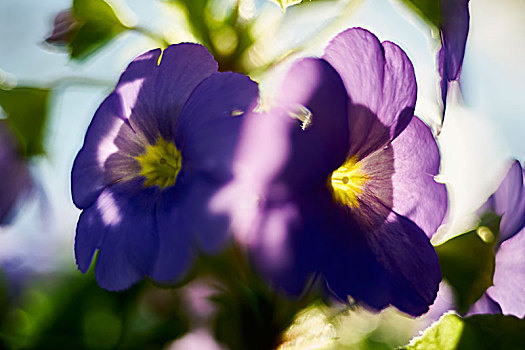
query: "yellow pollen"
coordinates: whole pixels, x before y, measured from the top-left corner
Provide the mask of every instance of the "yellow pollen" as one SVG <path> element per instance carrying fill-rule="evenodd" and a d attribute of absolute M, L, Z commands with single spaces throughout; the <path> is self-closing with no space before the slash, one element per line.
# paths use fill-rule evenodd
<path fill-rule="evenodd" d="M 351 208 L 355 208 L 359 207 L 359 203 L 358 198 L 360 194 L 362 194 L 364 186 L 369 179 L 368 175 L 362 170 L 362 165 L 358 161 L 357 155 L 347 158 L 343 165 L 333 172 L 330 179 L 330 186 L 333 197 L 336 201 Z"/>
<path fill-rule="evenodd" d="M 146 146 L 145 151 L 136 158 L 141 166 L 141 171 L 140 175 L 144 176 L 146 180 L 145 179 L 144 187 L 158 186 L 162 188 L 174 185 L 178 174 L 181 168 L 181 164 L 182 160 L 180 151 L 178 150 L 173 142 L 165 141 L 160 134 L 155 144 Z"/>

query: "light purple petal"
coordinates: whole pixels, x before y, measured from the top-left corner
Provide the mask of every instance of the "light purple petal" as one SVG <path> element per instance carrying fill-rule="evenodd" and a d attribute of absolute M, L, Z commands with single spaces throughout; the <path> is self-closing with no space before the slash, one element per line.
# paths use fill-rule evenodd
<path fill-rule="evenodd" d="M 22 157 L 19 153 L 13 136 L 4 121 L 0 121 L 0 212 L 0 225 L 8 223 L 10 219 L 14 217 L 16 204 L 20 199 L 26 195 L 32 186 L 32 181 L 29 172 L 29 170 Z"/>
<path fill-rule="evenodd" d="M 434 176 L 438 173 L 440 161 L 439 150 L 430 130 L 422 121 L 414 117 L 407 128 L 388 146 L 379 149 L 358 162 L 360 168 L 367 178 L 358 197 L 360 207 L 351 210 L 353 215 L 364 225 L 372 230 L 381 225 L 386 219 L 392 210 L 398 214 L 406 217 L 415 223 L 430 237 L 435 233 L 445 214 L 447 206 L 447 195 L 445 186 L 434 181 Z"/>
<path fill-rule="evenodd" d="M 204 80 L 194 91 L 188 100 L 175 126 L 175 141 L 182 153 L 184 166 L 224 181 L 229 180 L 232 175 L 232 163 L 236 146 L 238 141 L 240 125 L 242 119 L 242 115 L 257 104 L 258 90 L 257 84 L 244 75 L 229 73 L 217 73 Z"/>
<path fill-rule="evenodd" d="M 351 101 L 349 109 L 349 133 L 350 141 L 349 154 L 363 157 L 379 148 L 393 139 L 406 127 L 413 115 L 417 91 L 417 87 L 413 67 L 405 53 L 395 44 L 388 42 L 381 43 L 373 34 L 361 28 L 352 28 L 341 33 L 332 40 L 326 49 L 323 57 L 336 69 L 342 78 Z"/>
<path fill-rule="evenodd" d="M 503 242 L 497 251 L 496 256 L 494 278 L 493 276 L 494 285 L 487 290 L 487 294 L 499 304 L 503 313 L 514 315 L 520 318 L 525 317 L 525 229 L 522 229 L 519 233 L 508 239 Z"/>
<path fill-rule="evenodd" d="M 502 312 L 501 307 L 485 292 L 469 309 L 466 316 L 470 316 L 476 314 L 496 314 Z"/>
<path fill-rule="evenodd" d="M 453 290 L 447 282 L 441 281 L 439 285 L 439 289 L 436 298 L 433 303 L 429 308 L 428 312 L 423 316 L 423 324 L 418 324 L 418 328 L 425 329 L 440 318 L 443 314 L 451 310 L 455 310 L 455 299 Z"/>
<path fill-rule="evenodd" d="M 438 147 L 429 127 L 424 124 L 419 118 L 414 117 L 404 131 L 389 145 L 393 148 L 394 170 L 392 177 L 393 201 L 393 211 L 410 219 L 415 223 L 430 237 L 434 234 L 442 221 L 447 209 L 447 194 L 445 185 L 435 182 L 434 177 L 439 173 L 440 156 Z"/>
<path fill-rule="evenodd" d="M 500 231 L 498 241 L 500 243 L 513 236 L 525 226 L 525 205 L 524 172 L 518 160 L 514 161 L 506 175 L 496 191 L 487 201 L 478 212 L 481 214 L 487 211 L 491 211 L 501 216 Z"/>

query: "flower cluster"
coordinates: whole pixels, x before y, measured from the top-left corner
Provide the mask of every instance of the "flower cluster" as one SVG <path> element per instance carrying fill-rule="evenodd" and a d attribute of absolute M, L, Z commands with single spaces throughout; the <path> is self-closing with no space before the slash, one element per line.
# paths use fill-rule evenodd
<path fill-rule="evenodd" d="M 447 204 L 446 187 L 434 181 L 440 162 L 439 150 L 430 129 L 419 119 L 413 116 L 417 88 L 412 64 L 404 52 L 392 42 L 380 42 L 371 32 L 354 27 L 336 36 L 328 46 L 322 58 L 306 58 L 294 64 L 284 79 L 274 107 L 264 112 L 254 112 L 258 86 L 247 77 L 232 73 L 216 73 L 217 65 L 202 46 L 189 44 L 172 45 L 163 51 L 153 50 L 135 59 L 123 74 L 114 92 L 108 96 L 95 114 L 73 168 L 72 189 L 74 202 L 83 212 L 79 220 L 75 245 L 78 266 L 83 272 L 89 268 L 95 249 L 99 250 L 96 274 L 100 286 L 112 290 L 124 289 L 146 275 L 161 283 L 175 282 L 188 269 L 194 251 L 215 252 L 224 246 L 228 231 L 246 248 L 259 272 L 276 286 L 294 294 L 300 294 L 311 277 L 321 274 L 333 294 L 345 300 L 348 295 L 376 310 L 392 305 L 411 315 L 422 315 L 434 300 L 441 276 L 437 257 L 429 239 L 443 219 Z"/>
<path fill-rule="evenodd" d="M 407 313 L 417 315 L 424 313 L 435 298 L 441 277 L 437 256 L 428 239 L 435 231 L 445 215 L 447 200 L 445 186 L 434 181 L 440 162 L 439 150 L 429 128 L 413 114 L 416 97 L 416 85 L 413 67 L 405 53 L 392 42 L 379 42 L 375 36 L 364 29 L 354 28 L 337 35 L 327 47 L 323 58 L 307 58 L 295 64 L 285 78 L 277 99 L 277 106 L 261 114 L 252 112 L 247 115 L 235 163 L 235 179 L 213 199 L 212 206 L 216 211 L 230 213 L 235 236 L 247 246 L 257 267 L 274 284 L 293 294 L 300 294 L 309 278 L 316 273 L 324 276 L 329 289 L 343 300 L 348 295 L 374 309 L 381 309 L 390 304 Z"/>

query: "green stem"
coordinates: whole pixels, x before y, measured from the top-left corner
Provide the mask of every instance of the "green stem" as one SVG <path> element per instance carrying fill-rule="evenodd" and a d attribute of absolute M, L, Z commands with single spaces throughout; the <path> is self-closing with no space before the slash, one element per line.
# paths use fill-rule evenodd
<path fill-rule="evenodd" d="M 164 36 L 158 34 L 146 28 L 139 26 L 133 26 L 131 27 L 126 27 L 130 30 L 135 31 L 141 34 L 150 38 L 158 43 L 164 48 L 168 47 L 170 44 L 164 37 Z"/>

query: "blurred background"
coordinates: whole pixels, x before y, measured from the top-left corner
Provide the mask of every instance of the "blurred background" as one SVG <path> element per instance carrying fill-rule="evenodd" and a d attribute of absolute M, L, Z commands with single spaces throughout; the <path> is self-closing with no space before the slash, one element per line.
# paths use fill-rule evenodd
<path fill-rule="evenodd" d="M 470 4 L 471 21 L 461 79 L 461 93 L 451 93 L 444 124 L 441 130 L 436 54 L 439 47 L 438 34 L 399 1 L 370 0 L 308 1 L 283 11 L 277 4 L 268 0 L 153 1 L 125 0 L 108 1 L 125 27 L 98 47 L 72 57 L 66 48 L 46 43 L 45 39 L 52 33 L 55 15 L 72 6 L 71 0 L 0 0 L 0 89 L 27 87 L 34 90 L 20 92 L 18 104 L 32 104 L 40 107 L 26 112 L 26 127 L 18 129 L 19 144 L 30 172 L 31 190 L 24 192 L 9 215 L 7 224 L 0 226 L 0 348 L 160 348 L 189 349 L 197 343 L 202 349 L 239 348 L 247 342 L 227 329 L 215 328 L 207 321 L 212 314 L 228 324 L 242 326 L 246 315 L 244 308 L 254 311 L 254 305 L 235 305 L 235 295 L 209 302 L 222 287 L 220 282 L 206 279 L 193 281 L 182 288 L 164 290 L 144 282 L 124 293 L 108 293 L 97 286 L 91 273 L 83 275 L 76 270 L 73 248 L 76 223 L 80 212 L 71 202 L 70 173 L 74 158 L 82 144 L 86 129 L 97 107 L 114 87 L 119 76 L 133 58 L 144 51 L 170 43 L 189 41 L 204 43 L 218 60 L 222 70 L 242 71 L 260 83 L 263 95 L 271 93 L 288 64 L 298 57 L 320 55 L 331 37 L 347 27 L 361 26 L 375 33 L 381 41 L 392 40 L 405 50 L 415 66 L 418 89 L 417 115 L 439 132 L 438 140 L 442 153 L 442 170 L 439 180 L 447 183 L 450 195 L 449 224 L 438 233 L 445 238 L 460 233 L 468 224 L 468 217 L 497 187 L 508 167 L 510 158 L 525 159 L 525 0 L 473 0 Z M 404 344 L 418 328 L 416 322 L 389 309 L 377 316 L 363 310 L 353 313 L 314 304 L 295 316 L 296 304 L 286 300 L 275 302 L 260 285 L 255 299 L 257 305 L 285 305 L 276 326 L 267 320 L 251 327 L 272 335 L 296 319 L 296 323 L 282 339 L 284 348 L 307 348 L 294 342 L 299 333 L 303 339 L 314 339 L 320 348 L 331 348 L 337 336 L 341 348 L 381 349 Z M 0 123 L 7 114 L 6 94 L 0 94 Z M 229 310 L 229 320 L 223 310 Z"/>

